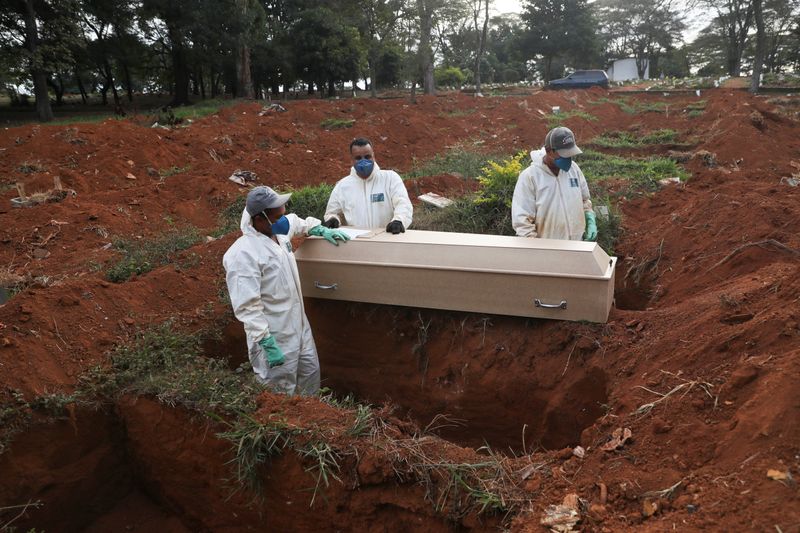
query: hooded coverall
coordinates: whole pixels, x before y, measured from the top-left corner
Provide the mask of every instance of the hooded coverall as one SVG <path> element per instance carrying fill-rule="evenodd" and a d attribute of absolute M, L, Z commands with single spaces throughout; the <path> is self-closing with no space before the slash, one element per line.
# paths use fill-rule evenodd
<path fill-rule="evenodd" d="M 223 258 L 227 285 L 235 317 L 243 323 L 247 338 L 250 361 L 258 379 L 281 392 L 311 395 L 319 392 L 320 372 L 317 352 L 309 323 L 304 311 L 299 275 L 291 243 L 292 236 L 307 234 L 308 230 L 320 224 L 318 219 L 311 217 L 304 220 L 293 214 L 287 214 L 290 224 L 289 234 L 277 236 L 277 242 L 257 231 L 251 224 L 251 218 L 245 209 L 241 221 L 242 236 L 228 249 Z M 258 341 L 272 334 L 285 357 L 284 364 L 269 369 L 264 351 Z"/>
<path fill-rule="evenodd" d="M 337 218 L 341 224 L 365 229 L 384 228 L 393 220 L 399 220 L 406 229 L 412 224 L 413 207 L 401 178 L 395 171 L 383 170 L 375 163 L 372 174 L 366 179 L 360 178 L 352 166 L 349 175 L 343 178 L 335 185 L 328 202 L 324 219 Z"/>
<path fill-rule="evenodd" d="M 585 212 L 593 210 L 587 182 L 579 166 L 573 161 L 569 171 L 560 170 L 556 176 L 544 162 L 545 148 L 531 152 L 531 165 L 520 173 L 515 188 L 512 200 L 512 226 L 518 236 L 570 240 L 581 240 L 585 231 Z"/>

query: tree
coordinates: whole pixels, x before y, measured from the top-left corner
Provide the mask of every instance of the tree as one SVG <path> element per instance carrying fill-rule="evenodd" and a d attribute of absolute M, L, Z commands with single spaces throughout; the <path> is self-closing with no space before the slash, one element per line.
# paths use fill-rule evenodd
<path fill-rule="evenodd" d="M 4 34 L 3 53 L 20 59 L 33 84 L 38 120 L 49 121 L 54 118 L 49 98 L 48 81 L 51 72 L 63 71 L 73 61 L 71 53 L 79 38 L 75 18 L 77 8 L 73 0 L 1 0 L 0 5 L 0 33 Z"/>
<path fill-rule="evenodd" d="M 417 8 L 419 19 L 420 28 L 418 49 L 419 65 L 423 81 L 423 88 L 424 94 L 431 95 L 435 95 L 434 61 L 434 57 L 431 40 L 434 11 L 436 6 L 436 0 L 417 0 Z"/>
<path fill-rule="evenodd" d="M 143 25 L 142 29 L 146 32 L 152 31 L 147 21 L 154 18 L 160 19 L 166 27 L 166 38 L 168 42 L 171 64 L 173 87 L 173 98 L 171 104 L 175 106 L 189 104 L 189 85 L 190 81 L 189 62 L 190 37 L 192 32 L 196 27 L 196 17 L 198 12 L 202 12 L 197 3 L 191 0 L 142 0 L 141 6 L 143 15 L 142 20 Z"/>
<path fill-rule="evenodd" d="M 655 75 L 658 68 L 658 60 L 668 50 L 672 49 L 680 39 L 685 26 L 678 13 L 673 7 L 672 0 L 600 0 L 596 5 L 604 39 L 611 60 L 631 56 L 636 59 L 637 69 L 639 78 L 643 78 L 649 66 L 651 74 Z"/>
<path fill-rule="evenodd" d="M 391 41 L 397 21 L 402 17 L 408 16 L 408 7 L 405 0 L 359 0 L 358 5 L 364 16 L 364 21 L 362 35 L 362 41 L 367 49 L 367 63 L 369 72 L 371 97 L 376 97 L 379 77 L 378 72 L 382 58 L 387 54 L 387 43 Z M 390 52 L 388 57 L 392 57 Z"/>
<path fill-rule="evenodd" d="M 362 62 L 363 51 L 361 47 L 357 28 L 344 24 L 343 18 L 326 7 L 316 7 L 302 11 L 289 30 L 288 37 L 292 41 L 295 54 L 295 67 L 300 78 L 321 88 L 327 85 L 328 96 L 335 96 L 335 83 L 356 79 Z"/>
<path fill-rule="evenodd" d="M 554 2 L 550 0 L 525 0 L 522 17 L 527 29 L 526 42 L 528 49 L 536 56 L 542 56 L 541 69 L 545 83 L 551 80 L 553 63 L 556 58 L 572 60 L 584 64 L 596 57 L 597 48 L 596 35 L 596 21 L 593 13 L 585 0 L 566 0 L 562 2 Z"/>
<path fill-rule="evenodd" d="M 776 73 L 785 68 L 789 68 L 791 61 L 789 57 L 792 43 L 792 27 L 800 28 L 800 0 L 763 0 L 763 13 L 765 28 L 765 36 L 764 67 L 767 72 Z"/>
<path fill-rule="evenodd" d="M 713 25 L 720 33 L 720 37 L 724 40 L 725 46 L 727 73 L 731 76 L 740 76 L 742 60 L 746 42 L 753 20 L 753 0 L 701 0 L 701 5 L 717 14 Z"/>
<path fill-rule="evenodd" d="M 476 95 L 481 95 L 481 64 L 486 46 L 489 18 L 489 6 L 490 0 L 474 0 L 473 5 L 473 18 L 475 31 L 478 35 L 477 40 L 477 51 L 474 66 L 474 75 L 475 91 Z M 481 31 L 479 31 L 479 17 L 482 4 L 484 9 L 484 13 L 483 26 Z"/>
<path fill-rule="evenodd" d="M 757 93 L 759 89 L 763 62 L 766 37 L 763 16 L 762 0 L 753 0 L 753 7 L 754 15 L 757 31 L 757 42 L 752 75 L 750 92 Z"/>

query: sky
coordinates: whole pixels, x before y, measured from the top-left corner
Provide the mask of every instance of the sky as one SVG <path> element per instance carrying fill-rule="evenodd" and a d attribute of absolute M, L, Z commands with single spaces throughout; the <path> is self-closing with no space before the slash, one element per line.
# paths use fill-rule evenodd
<path fill-rule="evenodd" d="M 691 42 L 703 27 L 707 26 L 711 18 L 706 10 L 693 9 L 686 18 L 687 29 L 684 33 L 684 42 Z M 494 9 L 495 14 L 510 13 L 516 13 L 518 14 L 522 12 L 522 0 L 492 0 L 491 8 Z"/>

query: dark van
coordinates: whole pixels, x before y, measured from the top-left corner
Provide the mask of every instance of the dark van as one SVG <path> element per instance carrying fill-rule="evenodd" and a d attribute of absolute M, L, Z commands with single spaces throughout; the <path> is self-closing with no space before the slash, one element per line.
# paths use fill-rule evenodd
<path fill-rule="evenodd" d="M 578 70 L 564 78 L 553 80 L 549 82 L 548 87 L 553 89 L 568 88 L 586 88 L 594 86 L 608 87 L 609 83 L 608 77 L 605 71 L 601 70 Z"/>

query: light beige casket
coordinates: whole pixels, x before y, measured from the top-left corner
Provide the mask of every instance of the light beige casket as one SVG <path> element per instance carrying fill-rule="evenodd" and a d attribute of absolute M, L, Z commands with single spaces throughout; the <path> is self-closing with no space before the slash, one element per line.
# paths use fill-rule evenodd
<path fill-rule="evenodd" d="M 407 230 L 397 236 L 380 231 L 361 236 L 337 247 L 320 238 L 308 238 L 296 253 L 303 293 L 306 297 L 552 319 L 606 322 L 612 304 L 616 258 L 608 256 L 596 243 L 487 235 Z"/>

